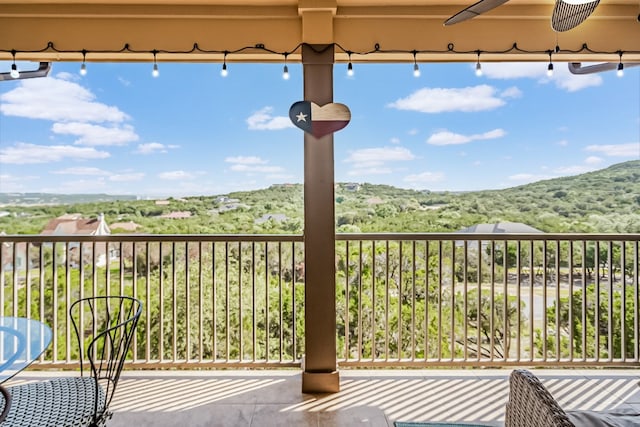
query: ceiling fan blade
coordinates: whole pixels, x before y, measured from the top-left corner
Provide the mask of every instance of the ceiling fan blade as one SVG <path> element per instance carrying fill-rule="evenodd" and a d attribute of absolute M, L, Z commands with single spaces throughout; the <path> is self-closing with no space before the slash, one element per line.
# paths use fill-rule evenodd
<path fill-rule="evenodd" d="M 574 28 L 586 20 L 596 8 L 598 5 L 600 0 L 595 0 L 580 4 L 575 1 L 556 0 L 556 1 L 551 19 L 551 24 L 553 29 L 558 32 L 562 32 L 570 30 Z"/>
<path fill-rule="evenodd" d="M 40 62 L 38 69 L 25 71 L 21 70 L 18 78 L 13 78 L 9 72 L 4 72 L 0 73 L 0 81 L 7 80 L 20 80 L 24 79 L 33 78 L 46 77 L 49 73 L 51 69 L 51 62 Z"/>
<path fill-rule="evenodd" d="M 581 62 L 569 62 L 568 67 L 571 74 L 578 75 L 582 75 L 598 73 L 606 71 L 615 70 L 618 68 L 619 62 L 610 62 L 600 63 L 588 65 L 583 66 Z M 624 63 L 625 68 L 636 66 L 640 66 L 640 63 Z"/>
<path fill-rule="evenodd" d="M 486 12 L 495 8 L 507 2 L 509 0 L 481 0 L 476 3 L 466 8 L 447 19 L 444 23 L 445 26 L 452 25 L 475 17 Z"/>

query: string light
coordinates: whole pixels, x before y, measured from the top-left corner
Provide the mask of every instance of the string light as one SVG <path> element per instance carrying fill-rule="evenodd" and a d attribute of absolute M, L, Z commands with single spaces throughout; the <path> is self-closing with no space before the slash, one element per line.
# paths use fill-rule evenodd
<path fill-rule="evenodd" d="M 15 62 L 16 60 L 16 51 L 14 50 L 12 50 L 13 63 L 11 66 L 10 76 L 15 79 L 19 78 L 20 76 L 20 74 L 17 68 L 17 66 Z"/>
<path fill-rule="evenodd" d="M 152 76 L 155 78 L 159 76 L 159 71 L 156 57 L 158 52 L 155 50 L 151 53 L 153 53 L 153 65 Z"/>
<path fill-rule="evenodd" d="M 456 49 L 453 43 L 449 43 L 445 49 L 415 50 L 383 50 L 377 42 L 374 48 L 368 51 L 354 52 L 346 49 L 336 43 L 328 45 L 321 50 L 336 49 L 348 54 L 347 76 L 354 76 L 353 61 L 353 55 L 384 54 L 399 54 L 404 53 L 413 54 L 414 76 L 419 77 L 420 71 L 417 59 L 417 54 L 435 55 L 454 54 L 466 55 L 474 53 L 478 56 L 475 67 L 475 73 L 479 76 L 483 75 L 480 59 L 481 54 L 499 55 L 504 54 L 518 54 L 537 55 L 545 53 L 549 55 L 548 73 L 553 72 L 552 54 L 588 54 L 609 55 L 617 53 L 621 58 L 617 67 L 618 75 L 623 75 L 624 67 L 622 60 L 623 54 L 639 55 L 640 51 L 599 51 L 592 49 L 585 43 L 575 49 L 561 49 L 556 40 L 555 48 L 551 50 L 529 50 L 521 48 L 515 43 L 503 50 L 462 50 Z M 288 78 L 288 55 L 299 51 L 304 46 L 308 46 L 315 50 L 311 45 L 300 43 L 290 51 L 280 52 L 267 48 L 261 43 L 245 46 L 231 51 L 227 50 L 208 50 L 200 48 L 196 42 L 191 48 L 182 50 L 143 50 L 133 49 L 128 43 L 119 49 L 110 49 L 91 51 L 85 49 L 79 50 L 69 50 L 59 49 L 50 41 L 41 49 L 22 51 L 0 49 L 0 53 L 10 53 L 13 58 L 10 74 L 12 78 L 19 78 L 20 74 L 16 62 L 16 53 L 39 54 L 82 54 L 82 63 L 79 74 L 86 75 L 86 57 L 87 53 L 104 54 L 123 54 L 130 53 L 139 55 L 146 53 L 153 54 L 153 68 L 152 75 L 157 78 L 159 74 L 157 59 L 159 53 L 174 55 L 203 54 L 224 54 L 224 59 L 220 73 L 223 77 L 227 75 L 227 67 L 226 58 L 229 53 L 239 53 L 248 50 L 258 50 L 276 55 L 284 55 L 284 67 L 283 78 Z"/>
<path fill-rule="evenodd" d="M 82 53 L 83 55 L 83 61 L 81 65 L 80 72 L 81 75 L 84 76 L 87 74 L 86 63 L 86 50 L 83 49 Z"/>
<path fill-rule="evenodd" d="M 547 76 L 549 77 L 553 76 L 554 68 L 554 66 L 552 62 L 552 53 L 553 52 L 549 51 L 549 63 L 547 69 Z"/>
<path fill-rule="evenodd" d="M 290 76 L 287 64 L 287 55 L 289 55 L 285 53 L 284 56 L 284 65 L 282 77 L 284 80 L 288 80 Z"/>
<path fill-rule="evenodd" d="M 222 68 L 220 73 L 222 77 L 226 77 L 228 74 L 227 68 L 226 59 L 228 53 L 226 50 L 224 53 L 223 63 Z"/>
<path fill-rule="evenodd" d="M 619 51 L 619 63 L 617 67 L 617 76 L 619 77 L 623 77 L 624 75 L 624 66 L 622 62 L 622 51 Z"/>

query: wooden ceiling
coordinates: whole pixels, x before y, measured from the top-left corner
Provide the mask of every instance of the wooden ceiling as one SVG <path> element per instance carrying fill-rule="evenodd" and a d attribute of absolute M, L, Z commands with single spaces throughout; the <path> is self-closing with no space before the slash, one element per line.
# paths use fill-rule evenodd
<path fill-rule="evenodd" d="M 96 0 L 0 0 L 0 59 L 10 59 L 14 50 L 18 60 L 81 61 L 84 49 L 87 61 L 150 61 L 155 49 L 158 61 L 222 62 L 226 50 L 228 62 L 282 62 L 284 52 L 290 62 L 300 61 L 299 44 L 335 45 L 336 62 L 348 61 L 350 51 L 352 62 L 412 62 L 414 49 L 419 62 L 438 61 L 475 61 L 480 51 L 483 61 L 549 61 L 548 52 L 559 45 L 561 51 L 554 55 L 553 61 L 618 61 L 620 51 L 624 53 L 624 61 L 640 62 L 640 0 L 602 0 L 593 15 L 575 29 L 561 33 L 554 32 L 549 23 L 555 0 L 513 0 L 472 20 L 445 27 L 443 21 L 475 0 L 454 0 Z M 260 45 L 265 49 L 251 48 Z"/>

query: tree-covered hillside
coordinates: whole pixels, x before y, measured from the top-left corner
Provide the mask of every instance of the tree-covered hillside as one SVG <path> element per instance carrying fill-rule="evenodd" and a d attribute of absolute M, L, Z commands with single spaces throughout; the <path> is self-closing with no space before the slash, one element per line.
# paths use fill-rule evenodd
<path fill-rule="evenodd" d="M 614 165 L 605 169 L 576 176 L 547 180 L 508 189 L 460 193 L 417 191 L 382 185 L 343 183 L 336 185 L 335 196 L 336 228 L 338 232 L 440 232 L 455 231 L 477 223 L 496 222 L 522 222 L 546 232 L 611 232 L 640 233 L 640 161 L 631 161 Z M 49 220 L 65 213 L 80 213 L 86 216 L 104 214 L 114 233 L 153 233 L 157 234 L 190 233 L 301 233 L 303 228 L 303 185 L 287 184 L 254 191 L 238 192 L 216 196 L 187 197 L 183 199 L 95 201 L 88 203 L 32 206 L 14 205 L 0 207 L 0 230 L 8 234 L 39 233 Z M 114 223 L 134 225 L 135 229 L 113 227 Z"/>

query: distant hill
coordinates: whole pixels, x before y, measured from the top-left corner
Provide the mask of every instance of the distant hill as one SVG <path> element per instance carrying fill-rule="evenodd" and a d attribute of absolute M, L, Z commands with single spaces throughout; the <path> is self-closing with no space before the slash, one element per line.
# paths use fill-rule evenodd
<path fill-rule="evenodd" d="M 456 231 L 479 223 L 520 222 L 546 232 L 640 233 L 640 159 L 614 165 L 605 169 L 574 176 L 546 180 L 507 189 L 458 193 L 421 191 L 364 183 L 337 183 L 335 189 L 335 217 L 337 232 L 443 232 Z M 150 200 L 137 200 L 130 196 L 86 195 L 46 195 L 40 194 L 0 195 L 2 201 L 23 201 L 18 205 L 5 205 L 0 216 L 0 230 L 9 234 L 38 233 L 47 221 L 64 213 L 79 213 L 91 217 L 104 213 L 108 223 L 132 221 L 140 226 L 135 232 L 160 234 L 205 233 L 301 233 L 304 226 L 303 209 L 303 184 L 286 184 L 253 191 L 234 192 L 225 195 L 178 198 L 168 198 L 161 203 Z M 173 211 L 183 213 L 180 219 L 171 219 Z"/>
<path fill-rule="evenodd" d="M 91 194 L 61 194 L 39 193 L 0 193 L 0 205 L 44 205 L 71 204 L 97 202 L 106 202 L 118 200 L 137 200 L 137 196 L 125 195 Z"/>

